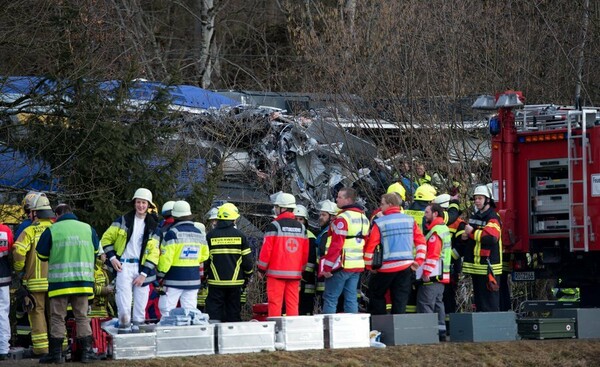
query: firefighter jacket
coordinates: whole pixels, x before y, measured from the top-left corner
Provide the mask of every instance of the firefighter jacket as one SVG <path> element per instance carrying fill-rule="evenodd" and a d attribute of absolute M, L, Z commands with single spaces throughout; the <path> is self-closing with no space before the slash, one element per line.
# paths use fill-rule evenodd
<path fill-rule="evenodd" d="M 259 270 L 266 273 L 266 276 L 281 279 L 297 280 L 301 279 L 303 269 L 308 260 L 309 245 L 304 225 L 297 221 L 292 212 L 286 211 L 277 216 L 275 220 L 268 225 L 265 232 L 262 246 L 257 264 Z"/>
<path fill-rule="evenodd" d="M 301 293 L 308 294 L 314 294 L 316 289 L 317 255 L 316 236 L 309 230 L 307 230 L 307 234 L 309 242 L 309 251 L 308 260 L 304 268 L 302 275 L 302 280 L 300 284 L 301 290 L 300 288 Z"/>
<path fill-rule="evenodd" d="M 487 275 L 487 259 L 491 263 L 494 274 L 498 276 L 502 273 L 501 228 L 501 223 L 498 215 L 492 207 L 484 211 L 479 211 L 473 214 L 469 219 L 469 223 L 474 229 L 470 235 L 465 247 L 465 251 L 463 265 L 463 272 L 468 274 L 483 275 Z"/>
<path fill-rule="evenodd" d="M 39 260 L 35 249 L 41 235 L 46 229 L 52 225 L 52 219 L 38 219 L 24 230 L 14 244 L 12 249 L 13 261 L 13 267 L 16 272 L 24 272 L 22 279 L 23 285 L 27 287 L 30 292 L 48 292 L 48 264 Z"/>
<path fill-rule="evenodd" d="M 426 253 L 424 259 L 420 257 L 416 261 L 422 268 L 422 276 L 429 277 L 431 282 L 438 282 L 446 284 L 450 282 L 451 244 L 452 240 L 450 231 L 444 223 L 444 217 L 437 217 L 430 223 L 426 223 L 427 233 L 425 237 L 426 243 Z"/>
<path fill-rule="evenodd" d="M 115 220 L 103 235 L 100 241 L 108 259 L 116 256 L 118 260 L 124 252 L 127 244 L 133 232 L 135 209 Z M 155 271 L 158 261 L 160 253 L 159 244 L 159 238 L 155 232 L 157 225 L 154 216 L 148 213 L 145 218 L 145 225 L 140 256 L 139 272 L 143 272 L 147 275 L 144 286 L 156 280 L 156 275 Z"/>
<path fill-rule="evenodd" d="M 200 230 L 194 226 L 193 221 L 176 221 L 165 235 L 160 246 L 160 256 L 157 269 L 159 277 L 164 279 L 163 284 L 164 286 L 182 289 L 199 289 L 201 284 L 200 269 L 200 265 L 209 258 L 209 253 L 208 246 L 203 241 L 203 236 Z"/>
<path fill-rule="evenodd" d="M 424 212 L 425 208 L 430 204 L 426 202 L 419 200 L 415 200 L 411 205 L 408 210 L 404 210 L 404 214 L 412 216 L 421 230 L 421 232 L 425 232 L 423 222 Z"/>
<path fill-rule="evenodd" d="M 321 229 L 315 240 L 316 248 L 316 260 L 317 270 L 315 275 L 317 276 L 316 287 L 316 292 L 323 292 L 325 288 L 324 277 L 318 276 L 318 270 L 320 267 L 320 259 L 323 257 L 327 250 L 331 241 L 330 237 L 328 235 L 330 224 L 330 222 L 320 228 Z"/>
<path fill-rule="evenodd" d="M 89 224 L 78 221 L 74 214 L 68 213 L 58 218 L 55 224 L 43 232 L 36 247 L 37 255 L 40 260 L 48 262 L 48 298 L 70 295 L 84 295 L 93 296 L 94 278 L 95 257 L 98 252 L 99 240 L 95 230 Z"/>
<path fill-rule="evenodd" d="M 109 277 L 103 263 L 100 259 L 97 259 L 95 264 L 94 277 L 94 296 L 93 301 L 90 301 L 90 311 L 88 314 L 89 317 L 96 317 L 105 318 L 113 315 L 112 309 L 109 312 L 110 304 L 107 299 L 111 293 L 109 289 Z"/>
<path fill-rule="evenodd" d="M 383 262 L 382 266 L 378 271 L 384 273 L 389 273 L 398 272 L 406 269 L 412 265 L 414 261 L 415 245 L 423 246 L 425 242 L 424 236 L 413 217 L 402 213 L 401 207 L 390 207 L 383 213 L 384 215 L 374 220 L 365 248 L 364 258 L 367 270 L 370 270 L 373 258 L 373 254 L 377 245 L 381 245 L 383 250 Z"/>
<path fill-rule="evenodd" d="M 466 222 L 460 218 L 457 218 L 454 222 L 447 224 L 447 226 L 451 234 L 452 238 L 452 259 L 457 260 L 464 256 L 465 248 L 466 241 L 462 240 L 461 237 L 465 230 Z"/>
<path fill-rule="evenodd" d="M 234 226 L 234 221 L 228 220 L 218 220 L 216 228 L 210 231 L 206 236 L 209 253 L 209 257 L 205 264 L 207 283 L 212 286 L 223 287 L 239 287 L 243 286 L 246 280 L 252 275 L 254 262 L 249 244 L 245 235 Z"/>
<path fill-rule="evenodd" d="M 362 272 L 365 266 L 364 259 L 364 246 L 369 233 L 369 219 L 365 216 L 363 208 L 355 204 L 340 208 L 341 210 L 332 222 L 329 231 L 329 237 L 331 237 L 331 243 L 323 259 L 321 259 L 321 271 L 330 272 L 340 269 L 350 272 Z"/>
<path fill-rule="evenodd" d="M 11 230 L 8 226 L 4 224 L 0 224 L 0 287 L 7 286 L 11 284 L 11 272 L 12 274 L 9 258 L 9 253 L 12 247 L 13 243 L 13 234 Z"/>

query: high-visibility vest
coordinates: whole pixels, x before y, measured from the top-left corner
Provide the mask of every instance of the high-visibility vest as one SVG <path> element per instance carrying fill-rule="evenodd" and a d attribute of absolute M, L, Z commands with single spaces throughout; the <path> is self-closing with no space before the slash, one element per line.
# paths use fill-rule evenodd
<path fill-rule="evenodd" d="M 365 241 L 364 237 L 368 236 L 369 228 L 369 220 L 363 213 L 349 210 L 345 210 L 337 216 L 343 218 L 346 222 L 348 227 L 343 246 L 343 252 L 341 262 L 342 267 L 345 269 L 363 269 L 365 266 L 363 252 Z"/>
<path fill-rule="evenodd" d="M 450 267 L 452 255 L 452 249 L 451 247 L 452 237 L 451 233 L 446 225 L 438 224 L 429 231 L 425 237 L 426 241 L 435 233 L 441 238 L 442 242 L 442 247 L 440 255 L 438 262 L 441 262 L 440 267 L 442 271 L 442 275 L 437 275 L 431 278 L 434 281 L 445 283 L 448 283 L 450 280 Z"/>

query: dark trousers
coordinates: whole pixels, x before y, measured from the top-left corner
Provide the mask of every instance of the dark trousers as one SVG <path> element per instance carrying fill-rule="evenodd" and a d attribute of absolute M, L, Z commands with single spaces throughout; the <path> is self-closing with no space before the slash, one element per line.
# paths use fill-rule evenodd
<path fill-rule="evenodd" d="M 510 274 L 503 272 L 500 276 L 500 281 L 499 283 L 500 287 L 499 292 L 500 290 L 500 305 L 499 307 L 500 311 L 509 311 L 512 309 L 511 300 L 511 292 L 509 278 Z"/>
<path fill-rule="evenodd" d="M 409 297 L 411 289 L 411 280 L 412 270 L 408 268 L 402 271 L 391 273 L 385 273 L 379 272 L 371 276 L 369 283 L 369 312 L 374 315 L 386 314 L 386 305 L 385 294 L 389 288 L 392 305 L 391 314 L 402 314 L 406 312 L 406 307 Z"/>
<path fill-rule="evenodd" d="M 471 274 L 473 285 L 474 301 L 476 308 L 475 312 L 498 312 L 500 309 L 500 292 L 496 291 L 496 292 L 489 291 L 487 287 L 487 283 L 488 275 L 479 275 Z M 498 281 L 498 276 L 496 276 L 496 280 Z"/>
<path fill-rule="evenodd" d="M 314 311 L 315 303 L 315 294 L 313 293 L 307 293 L 301 292 L 299 296 L 299 315 L 313 315 Z"/>
<path fill-rule="evenodd" d="M 206 301 L 205 312 L 208 313 L 211 320 L 219 320 L 222 322 L 241 322 L 241 304 L 240 299 L 242 286 L 224 287 L 220 287 L 209 285 Z"/>

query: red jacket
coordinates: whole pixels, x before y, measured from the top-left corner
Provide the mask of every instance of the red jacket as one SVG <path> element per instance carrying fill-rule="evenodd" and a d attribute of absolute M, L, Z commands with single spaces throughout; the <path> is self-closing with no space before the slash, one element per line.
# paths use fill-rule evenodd
<path fill-rule="evenodd" d="M 380 230 L 376 223 L 373 223 L 369 236 L 365 246 L 365 265 L 367 270 L 371 270 L 371 260 L 376 246 L 381 243 L 381 235 Z M 389 273 L 401 271 L 406 269 L 411 266 L 414 261 L 412 260 L 408 261 L 396 260 L 391 261 L 384 261 L 382 268 L 378 270 L 378 272 Z M 413 227 L 413 242 L 417 245 L 422 245 L 425 243 L 425 239 L 415 220 Z M 387 215 L 394 213 L 401 213 L 403 212 L 402 208 L 395 206 L 397 207 L 390 207 L 382 214 Z"/>
<path fill-rule="evenodd" d="M 272 222 L 267 226 L 263 241 L 263 243 L 257 263 L 258 269 L 263 272 L 268 276 L 281 279 L 301 279 L 303 269 L 308 260 L 309 248 L 309 243 L 304 226 L 296 220 L 293 212 L 283 212 Z"/>
<path fill-rule="evenodd" d="M 9 257 L 10 251 L 14 241 L 13 234 L 11 230 L 8 226 L 4 224 L 0 224 L 0 286 L 7 286 L 11 284 L 11 265 L 9 261 Z"/>

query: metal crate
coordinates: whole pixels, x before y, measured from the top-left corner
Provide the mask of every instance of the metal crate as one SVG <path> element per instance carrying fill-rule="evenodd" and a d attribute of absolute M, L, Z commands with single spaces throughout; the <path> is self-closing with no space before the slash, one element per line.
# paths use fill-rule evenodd
<path fill-rule="evenodd" d="M 511 311 L 507 312 L 490 312 L 468 313 L 452 313 L 449 315 L 450 337 L 450 341 L 486 342 L 489 341 L 506 341 L 517 340 L 517 335 L 516 314 Z"/>
<path fill-rule="evenodd" d="M 116 360 L 143 359 L 154 358 L 156 355 L 156 333 L 154 332 L 127 334 L 118 334 L 115 329 L 105 329 L 109 335 L 107 339 L 108 344 L 108 348 L 107 354 Z"/>
<path fill-rule="evenodd" d="M 370 347 L 370 314 L 326 314 L 324 322 L 325 338 L 325 347 L 330 349 L 343 348 L 349 348 Z"/>
<path fill-rule="evenodd" d="M 217 354 L 243 353 L 267 351 L 275 351 L 275 322 L 268 321 L 266 322 L 240 322 L 220 323 L 216 324 L 217 344 Z"/>
<path fill-rule="evenodd" d="M 371 321 L 372 329 L 377 330 L 381 332 L 381 342 L 389 346 L 419 344 L 426 344 L 439 343 L 439 334 L 437 313 L 407 314 L 383 315 L 371 315 Z"/>
<path fill-rule="evenodd" d="M 214 324 L 206 325 L 176 326 L 157 326 L 155 330 L 156 334 L 156 355 L 161 357 L 174 356 L 185 356 L 215 354 Z"/>
<path fill-rule="evenodd" d="M 518 320 L 518 334 L 524 339 L 550 339 L 571 338 L 575 338 L 575 318 L 524 318 Z"/>
<path fill-rule="evenodd" d="M 576 337 L 580 339 L 585 339 L 589 338 L 600 339 L 600 308 L 566 308 L 562 309 L 554 309 L 552 312 L 552 316 L 556 318 L 575 318 L 576 322 L 575 327 Z"/>
<path fill-rule="evenodd" d="M 284 350 L 289 351 L 316 349 L 324 349 L 323 315 L 317 315 L 313 316 L 295 316 L 269 317 L 267 321 L 275 321 L 276 342 L 282 342 Z"/>

